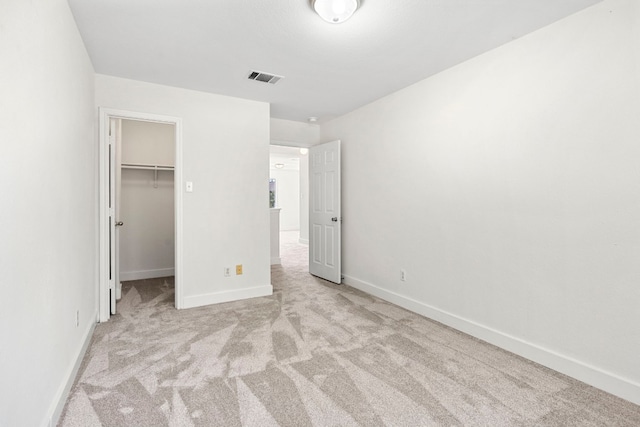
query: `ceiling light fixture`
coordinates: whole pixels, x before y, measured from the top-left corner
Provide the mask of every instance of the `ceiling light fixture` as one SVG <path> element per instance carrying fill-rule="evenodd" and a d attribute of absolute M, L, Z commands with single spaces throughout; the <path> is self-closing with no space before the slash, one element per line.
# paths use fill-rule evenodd
<path fill-rule="evenodd" d="M 284 168 L 285 165 L 282 163 L 277 163 L 273 165 L 276 167 L 274 168 L 280 169 Z"/>
<path fill-rule="evenodd" d="M 359 7 L 359 0 L 312 0 L 312 5 L 314 10 L 321 18 L 330 23 L 336 24 L 341 23 L 349 19 Z"/>
<path fill-rule="evenodd" d="M 309 150 L 306 148 L 300 148 L 299 152 L 300 152 L 301 155 L 305 155 L 308 154 Z"/>

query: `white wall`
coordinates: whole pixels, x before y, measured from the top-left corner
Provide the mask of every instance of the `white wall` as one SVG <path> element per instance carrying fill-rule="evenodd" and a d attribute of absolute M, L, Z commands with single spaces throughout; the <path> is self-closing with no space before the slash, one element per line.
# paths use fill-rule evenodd
<path fill-rule="evenodd" d="M 122 163 L 149 164 L 171 166 L 175 165 L 175 134 L 174 125 L 168 124 L 125 119 L 121 121 L 123 143 L 122 150 Z"/>
<path fill-rule="evenodd" d="M 169 276 L 174 275 L 175 246 L 174 207 L 174 171 L 157 171 L 157 182 L 154 178 L 154 171 L 122 168 L 121 178 L 120 216 L 117 218 L 125 223 L 119 230 L 120 281 Z M 141 121 L 122 120 L 121 140 L 122 144 L 122 164 L 175 165 L 175 130 L 173 125 Z"/>
<path fill-rule="evenodd" d="M 143 170 L 123 169 L 122 173 L 121 202 L 121 212 L 119 219 L 124 222 L 124 226 L 120 228 L 119 256 L 120 277 L 121 281 L 170 276 L 174 274 L 175 247 L 174 230 L 174 192 L 173 171 L 158 171 L 158 187 L 154 188 L 154 171 Z"/>
<path fill-rule="evenodd" d="M 306 123 L 274 118 L 270 118 L 270 137 L 272 144 L 300 147 L 310 147 L 318 142 L 320 135 L 320 126 L 316 124 Z"/>
<path fill-rule="evenodd" d="M 322 140 L 343 140 L 343 265 L 347 283 L 381 296 L 636 402 L 640 404 L 640 285 L 640 226 L 640 79 L 640 6 L 633 0 L 609 0 L 361 108 L 320 127 Z M 400 269 L 407 270 L 407 282 L 400 282 Z"/>
<path fill-rule="evenodd" d="M 176 186 L 176 191 L 184 191 L 184 182 L 193 181 L 194 191 L 183 195 L 183 276 L 184 302 L 187 307 L 244 298 L 271 294 L 270 275 L 270 249 L 268 193 L 269 131 L 269 104 L 102 75 L 96 75 L 96 105 L 125 110 L 181 117 L 183 130 L 183 182 Z M 224 277 L 224 267 L 230 267 L 234 270 L 235 264 L 243 264 L 243 276 Z"/>
<path fill-rule="evenodd" d="M 0 137 L 3 161 L 0 170 L 0 193 L 2 197 L 0 212 L 0 271 L 2 295 L 0 299 L 0 426 L 45 426 L 56 417 L 66 397 L 65 387 L 72 378 L 74 365 L 95 323 L 97 315 L 97 191 L 97 153 L 93 129 L 93 69 L 66 2 L 62 0 L 0 1 Z M 79 309 L 81 323 L 76 327 L 76 313 Z"/>

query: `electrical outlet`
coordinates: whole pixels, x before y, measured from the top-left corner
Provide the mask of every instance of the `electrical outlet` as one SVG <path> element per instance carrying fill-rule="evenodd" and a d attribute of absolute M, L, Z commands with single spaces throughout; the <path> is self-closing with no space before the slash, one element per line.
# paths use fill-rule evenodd
<path fill-rule="evenodd" d="M 224 276 L 226 277 L 230 277 L 231 275 L 231 271 L 230 267 L 225 267 L 224 270 Z"/>
<path fill-rule="evenodd" d="M 238 264 L 240 265 L 236 265 L 236 275 L 242 275 L 243 273 L 243 268 L 242 264 Z"/>
<path fill-rule="evenodd" d="M 400 280 L 402 281 L 406 281 L 406 271 L 402 269 L 400 271 Z"/>
<path fill-rule="evenodd" d="M 80 321 L 79 309 L 78 311 L 77 309 L 76 314 L 76 327 L 79 327 Z"/>

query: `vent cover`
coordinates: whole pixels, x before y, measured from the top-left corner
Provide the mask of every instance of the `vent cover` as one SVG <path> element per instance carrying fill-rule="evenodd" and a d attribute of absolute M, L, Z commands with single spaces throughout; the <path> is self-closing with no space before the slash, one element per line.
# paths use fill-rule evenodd
<path fill-rule="evenodd" d="M 248 76 L 248 79 L 266 83 L 274 84 L 284 77 L 268 73 L 257 71 L 251 71 Z"/>

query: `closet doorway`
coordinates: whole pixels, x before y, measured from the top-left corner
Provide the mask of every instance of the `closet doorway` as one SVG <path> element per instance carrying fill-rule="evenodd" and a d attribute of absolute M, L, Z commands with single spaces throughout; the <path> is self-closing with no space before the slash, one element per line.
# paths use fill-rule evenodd
<path fill-rule="evenodd" d="M 119 230 L 119 282 L 169 277 L 173 277 L 175 273 L 174 188 L 175 148 L 175 126 L 171 124 L 124 119 L 120 119 L 120 162 L 119 199 L 117 219 L 123 223 Z M 120 291 L 116 290 L 116 299 L 120 298 Z"/>
<path fill-rule="evenodd" d="M 115 311 L 121 295 L 122 282 L 132 281 L 138 286 L 154 286 L 154 282 L 174 287 L 176 308 L 180 308 L 181 295 L 180 278 L 181 207 L 180 180 L 180 120 L 174 118 L 101 109 L 101 216 L 100 321 L 106 321 Z"/>

